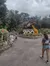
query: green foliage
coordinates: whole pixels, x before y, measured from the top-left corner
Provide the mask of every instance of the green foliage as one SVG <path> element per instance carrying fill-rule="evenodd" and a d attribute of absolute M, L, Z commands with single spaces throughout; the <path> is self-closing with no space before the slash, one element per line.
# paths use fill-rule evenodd
<path fill-rule="evenodd" d="M 3 36 L 3 41 L 7 41 L 7 33 L 4 33 Z"/>
<path fill-rule="evenodd" d="M 3 27 L 5 24 L 5 18 L 7 9 L 5 4 L 6 0 L 0 0 L 0 21 L 2 24 Z"/>
<path fill-rule="evenodd" d="M 41 28 L 40 31 L 43 35 L 45 33 L 50 34 L 50 29 L 46 28 L 47 29 Z"/>
<path fill-rule="evenodd" d="M 0 31 L 0 42 L 2 39 L 1 40 L 2 37 L 2 33 Z"/>
<path fill-rule="evenodd" d="M 0 29 L 0 41 L 7 41 L 7 37 L 8 31 L 5 29 Z"/>
<path fill-rule="evenodd" d="M 9 11 L 8 12 L 6 16 L 6 21 L 8 25 L 8 30 L 11 30 L 9 31 L 16 29 L 14 28 L 18 28 L 17 27 L 20 23 L 20 14 L 19 16 L 18 11 L 11 10 Z"/>
<path fill-rule="evenodd" d="M 23 11 L 20 15 L 20 18 L 21 22 L 25 22 L 28 21 L 29 17 L 29 14 L 27 13 L 23 13 Z"/>
<path fill-rule="evenodd" d="M 44 17 L 41 21 L 41 28 L 50 28 L 50 17 L 46 17 L 48 16 Z"/>
<path fill-rule="evenodd" d="M 5 0 L 0 0 L 0 5 L 1 5 L 7 1 Z"/>

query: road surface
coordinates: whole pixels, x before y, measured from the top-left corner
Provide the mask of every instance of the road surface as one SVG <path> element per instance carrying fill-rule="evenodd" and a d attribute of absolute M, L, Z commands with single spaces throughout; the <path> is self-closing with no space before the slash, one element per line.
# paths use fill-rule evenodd
<path fill-rule="evenodd" d="M 41 38 L 37 39 L 26 39 L 18 37 L 18 39 L 14 42 L 13 47 L 8 50 L 7 50 L 0 55 L 0 66 L 50 66 L 50 62 L 47 64 L 46 64 L 43 59 L 42 61 L 39 57 L 41 54 Z M 45 59 L 46 61 L 46 57 L 45 55 Z"/>

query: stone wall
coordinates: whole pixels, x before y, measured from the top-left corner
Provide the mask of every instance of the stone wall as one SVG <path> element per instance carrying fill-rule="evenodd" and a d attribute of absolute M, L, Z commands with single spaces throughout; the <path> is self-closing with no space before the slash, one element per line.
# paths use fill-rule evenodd
<path fill-rule="evenodd" d="M 6 50 L 11 47 L 12 47 L 12 45 L 15 40 L 16 38 L 17 40 L 17 36 L 13 33 L 5 32 L 7 33 L 2 33 L 4 34 L 0 33 L 0 53 L 5 50 Z"/>

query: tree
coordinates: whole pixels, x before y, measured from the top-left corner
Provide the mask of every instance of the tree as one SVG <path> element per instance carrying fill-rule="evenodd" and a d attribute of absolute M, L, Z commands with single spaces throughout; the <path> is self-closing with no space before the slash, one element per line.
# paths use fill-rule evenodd
<path fill-rule="evenodd" d="M 41 27 L 44 28 L 50 28 L 50 16 L 49 19 L 46 15 L 41 21 Z"/>
<path fill-rule="evenodd" d="M 21 19 L 21 22 L 25 22 L 28 21 L 29 17 L 29 14 L 27 13 L 23 13 L 23 11 L 20 15 Z"/>
<path fill-rule="evenodd" d="M 6 18 L 6 22 L 8 23 L 8 29 L 13 30 L 11 29 L 17 28 L 17 27 L 20 23 L 20 14 L 19 16 L 17 9 L 16 11 L 12 10 L 8 10 Z"/>
<path fill-rule="evenodd" d="M 16 9 L 15 14 L 15 18 L 17 27 L 20 23 L 20 15 Z"/>
<path fill-rule="evenodd" d="M 7 9 L 5 4 L 6 0 L 0 0 L 0 19 L 2 23 L 3 27 L 5 24 L 5 18 Z"/>

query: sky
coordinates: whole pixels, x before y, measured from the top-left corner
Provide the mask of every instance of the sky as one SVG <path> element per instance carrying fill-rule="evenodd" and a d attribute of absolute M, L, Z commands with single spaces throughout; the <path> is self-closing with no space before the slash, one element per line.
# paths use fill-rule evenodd
<path fill-rule="evenodd" d="M 50 0 L 7 0 L 6 4 L 8 9 L 10 10 L 12 10 L 10 9 L 17 10 L 20 12 L 24 12 L 30 14 L 30 16 L 36 16 L 34 15 L 43 16 L 48 16 L 50 13 Z"/>

